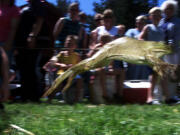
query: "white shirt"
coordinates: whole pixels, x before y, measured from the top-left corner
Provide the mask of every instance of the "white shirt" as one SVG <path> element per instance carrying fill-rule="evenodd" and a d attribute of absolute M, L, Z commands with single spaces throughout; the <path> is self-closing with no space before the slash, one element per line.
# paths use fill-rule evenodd
<path fill-rule="evenodd" d="M 96 28 L 97 33 L 98 37 L 97 38 L 99 42 L 100 37 L 105 34 L 108 34 L 113 37 L 117 35 L 118 35 L 118 28 L 114 26 L 109 30 L 106 29 L 105 26 L 100 26 Z"/>

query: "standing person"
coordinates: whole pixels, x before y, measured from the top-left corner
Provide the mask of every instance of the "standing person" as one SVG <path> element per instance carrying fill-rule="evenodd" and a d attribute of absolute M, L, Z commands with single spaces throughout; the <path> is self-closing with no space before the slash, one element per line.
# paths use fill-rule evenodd
<path fill-rule="evenodd" d="M 162 12 L 160 8 L 156 7 L 155 7 L 151 9 L 150 9 L 149 13 L 149 17 L 152 22 L 152 24 L 148 24 L 145 26 L 140 34 L 139 38 L 140 40 L 155 41 L 164 41 L 164 32 L 162 28 L 162 27 L 159 26 L 159 23 L 162 17 Z M 149 98 L 147 102 L 149 103 L 156 104 L 160 104 L 159 101 L 158 101 L 154 99 L 154 88 L 158 80 L 156 79 L 158 79 L 158 75 L 150 69 L 152 73 L 151 86 L 151 90 L 149 96 Z M 168 96 L 166 91 L 165 90 L 166 97 Z"/>
<path fill-rule="evenodd" d="M 103 15 L 99 13 L 98 13 L 94 16 L 95 26 L 98 27 L 103 25 Z"/>
<path fill-rule="evenodd" d="M 150 9 L 149 14 L 149 19 L 151 20 L 152 24 L 149 24 L 145 25 L 145 26 L 141 32 L 138 39 L 143 40 L 152 41 L 156 41 L 156 42 L 160 41 L 164 41 L 164 33 L 162 27 L 159 26 L 159 23 L 162 17 L 162 13 L 161 9 L 157 7 L 152 7 L 154 8 Z"/>
<path fill-rule="evenodd" d="M 64 47 L 64 43 L 67 36 L 70 35 L 74 35 L 78 36 L 78 46 L 77 48 L 78 52 L 81 54 L 81 58 L 83 56 L 84 58 L 84 51 L 82 54 L 82 51 L 78 49 L 85 48 L 87 47 L 87 36 L 84 28 L 80 22 L 79 19 L 79 4 L 75 2 L 74 2 L 70 4 L 68 8 L 68 16 L 66 17 L 59 18 L 55 25 L 53 35 L 54 35 L 55 43 L 55 47 Z M 85 76 L 84 74 L 83 76 Z"/>
<path fill-rule="evenodd" d="M 56 39 L 55 43 L 55 47 L 63 47 L 65 40 L 68 35 L 74 35 L 78 36 L 79 40 L 83 39 L 83 36 L 84 30 L 79 21 L 79 4 L 74 2 L 75 3 L 70 4 L 70 6 L 68 8 L 68 13 L 69 13 L 67 17 L 65 17 L 59 18 L 59 19 L 55 25 L 53 34 L 54 36 L 55 41 Z M 81 45 L 84 46 L 86 45 Z"/>
<path fill-rule="evenodd" d="M 42 7 L 45 12 L 46 13 L 42 16 L 43 18 L 43 23 L 37 37 L 36 38 L 36 47 L 39 49 L 37 59 L 37 69 L 39 84 L 37 85 L 40 85 L 39 88 L 40 93 L 44 91 L 45 87 L 45 76 L 46 72 L 42 68 L 45 63 L 52 57 L 53 53 L 53 49 L 47 49 L 50 48 L 54 48 L 53 27 L 54 28 L 56 21 L 60 18 L 58 17 L 62 16 L 60 10 L 52 4 L 44 0 L 43 0 L 42 5 Z"/>
<path fill-rule="evenodd" d="M 140 15 L 136 17 L 135 22 L 136 27 L 134 28 L 128 29 L 126 33 L 124 34 L 129 37 L 138 39 L 139 35 L 146 24 L 147 22 L 147 17 L 144 15 Z"/>
<path fill-rule="evenodd" d="M 15 35 L 19 18 L 19 8 L 15 6 L 14 2 L 16 2 L 13 0 L 0 0 L 0 46 L 2 46 L 6 52 L 8 56 L 10 65 L 11 63 L 12 51 L 11 51 L 13 46 L 13 42 Z"/>
<path fill-rule="evenodd" d="M 103 68 L 99 68 L 95 69 L 96 72 L 99 78 L 98 82 L 99 81 L 102 92 L 102 94 L 104 97 L 105 99 L 107 95 L 107 89 L 106 85 L 107 81 L 107 76 L 106 74 L 107 70 L 110 70 L 106 67 L 101 67 Z M 100 40 L 98 44 L 94 45 L 94 49 L 93 47 L 87 55 L 89 57 L 90 57 L 95 54 L 98 50 L 104 46 L 104 45 L 112 40 L 112 37 L 108 34 L 103 34 L 105 35 L 101 35 Z M 94 82 L 93 83 L 91 79 L 92 84 L 91 82 L 92 86 Z"/>
<path fill-rule="evenodd" d="M 114 26 L 114 22 L 115 20 L 113 12 L 111 9 L 106 9 L 103 13 L 103 26 L 101 26 L 97 27 L 94 31 L 96 34 L 97 35 L 95 41 L 94 39 L 94 43 L 98 43 L 100 39 L 101 36 L 105 34 L 109 34 L 112 38 L 113 39 L 114 39 L 119 35 L 118 30 L 118 28 Z M 123 95 L 123 84 L 125 77 L 125 73 L 124 66 L 122 61 L 115 61 L 113 67 L 114 72 L 115 76 L 115 84 L 116 92 L 114 96 L 118 98 L 120 101 L 120 97 L 124 96 Z M 108 98 L 108 97 L 105 92 L 103 96 L 106 98 Z"/>
<path fill-rule="evenodd" d="M 126 76 L 128 80 L 132 80 L 147 79 L 149 74 L 147 71 L 147 66 L 141 65 L 132 64 L 128 63 L 128 68 L 126 72 Z M 144 15 L 139 15 L 141 16 L 137 16 L 135 20 L 135 23 L 136 27 L 134 28 L 132 28 L 128 30 L 127 31 L 125 34 L 125 36 L 138 39 L 139 36 L 143 28 L 146 24 L 147 20 L 147 17 Z"/>
<path fill-rule="evenodd" d="M 162 11 L 163 9 L 164 14 L 164 18 L 161 20 L 160 25 L 161 27 L 162 25 L 165 35 L 165 40 L 166 44 L 171 45 L 173 49 L 173 53 L 169 54 L 165 56 L 164 57 L 164 61 L 165 61 L 172 64 L 180 64 L 180 19 L 176 17 L 176 14 L 178 10 L 178 5 L 177 1 L 173 0 L 166 0 L 168 1 L 163 2 L 161 6 Z M 177 83 L 173 83 L 167 78 L 165 78 L 163 84 L 166 86 L 165 84 L 168 84 L 168 86 L 169 87 L 164 87 L 167 89 L 168 88 L 170 95 L 169 99 L 166 99 L 166 103 L 169 104 L 174 103 L 178 103 L 180 100 L 176 95 L 177 89 Z"/>
<path fill-rule="evenodd" d="M 87 16 L 84 12 L 80 12 L 79 15 L 79 21 L 84 30 L 83 29 L 83 34 L 81 35 L 85 38 L 81 38 L 81 39 L 79 43 L 79 47 L 77 48 L 84 49 L 88 49 L 89 42 L 88 44 L 89 41 L 90 29 L 88 22 L 87 24 Z M 86 56 L 87 50 L 83 50 L 78 52 L 81 52 L 82 58 L 85 58 Z"/>
<path fill-rule="evenodd" d="M 8 68 L 9 70 L 8 66 L 9 68 L 8 63 L 8 59 L 5 52 L 1 46 L 0 48 L 0 110 L 3 109 L 4 109 L 4 107 L 2 103 L 2 102 L 7 101 L 9 96 L 8 85 Z"/>
<path fill-rule="evenodd" d="M 103 25 L 103 18 L 102 20 L 103 16 L 103 15 L 99 13 L 97 13 L 94 17 L 95 27 L 96 27 L 95 29 L 91 31 L 90 38 L 89 47 L 90 49 L 95 47 L 93 46 L 97 44 L 97 34 L 96 29 L 98 27 L 99 27 Z M 95 40 L 96 42 L 94 42 Z"/>
<path fill-rule="evenodd" d="M 23 101 L 25 101 L 29 100 L 35 102 L 39 102 L 40 97 L 42 93 L 41 91 L 40 76 L 37 64 L 40 51 L 39 49 L 34 49 L 39 46 L 37 46 L 37 41 L 38 37 L 43 25 L 45 16 L 46 16 L 46 11 L 44 7 L 43 2 L 40 0 L 26 0 L 29 4 L 26 6 L 21 10 L 20 21 L 16 35 L 15 42 L 16 47 L 20 47 L 19 48 L 16 52 L 16 62 L 20 73 L 21 89 L 22 89 L 21 96 Z"/>
<path fill-rule="evenodd" d="M 79 15 L 79 21 L 82 26 L 82 28 L 83 26 L 85 31 L 89 36 L 90 32 L 89 24 L 87 24 L 87 16 L 84 12 L 80 12 Z"/>
<path fill-rule="evenodd" d="M 93 76 L 91 71 L 86 71 L 86 72 L 82 74 L 82 75 L 84 81 L 85 87 L 85 97 L 89 97 L 91 89 L 92 89 L 92 84 L 93 82 L 91 78 L 94 78 L 91 76 Z M 88 43 L 88 47 L 90 50 L 89 52 L 89 49 L 86 53 L 86 57 L 89 57 L 90 52 L 92 52 L 92 49 L 95 47 L 96 43 L 97 42 L 93 42 L 96 40 L 97 36 L 96 32 L 94 31 L 96 30 L 92 30 L 89 35 Z M 102 14 L 97 13 L 94 17 L 95 26 L 97 29 L 97 27 L 102 25 Z"/>

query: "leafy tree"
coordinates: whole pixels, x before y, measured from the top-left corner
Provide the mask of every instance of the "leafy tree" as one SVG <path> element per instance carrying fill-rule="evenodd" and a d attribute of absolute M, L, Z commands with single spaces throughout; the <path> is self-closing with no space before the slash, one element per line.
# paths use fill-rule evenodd
<path fill-rule="evenodd" d="M 119 24 L 125 24 L 127 28 L 134 27 L 135 19 L 137 16 L 143 14 L 147 14 L 150 8 L 157 6 L 157 0 L 101 0 L 101 2 L 99 3 L 95 2 L 94 5 L 94 10 L 99 13 L 102 13 L 105 9 L 109 8 L 112 9 L 115 15 L 116 19 L 116 23 Z"/>

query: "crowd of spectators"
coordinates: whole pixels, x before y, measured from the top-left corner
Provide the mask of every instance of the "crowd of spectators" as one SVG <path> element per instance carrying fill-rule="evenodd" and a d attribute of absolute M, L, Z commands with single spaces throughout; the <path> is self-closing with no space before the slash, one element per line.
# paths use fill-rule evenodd
<path fill-rule="evenodd" d="M 127 36 L 138 40 L 157 41 L 162 41 L 173 47 L 173 53 L 165 56 L 163 60 L 168 63 L 175 64 L 180 64 L 180 19 L 176 17 L 177 7 L 177 2 L 172 0 L 167 0 L 159 7 L 154 7 L 149 11 L 149 15 L 141 15 L 135 18 L 135 23 L 136 27 L 126 30 L 125 24 L 116 25 L 115 18 L 112 9 L 106 9 L 102 14 L 98 13 L 94 16 L 94 24 L 97 26 L 92 31 L 87 23 L 87 17 L 84 12 L 80 12 L 78 3 L 71 3 L 68 8 L 68 12 L 66 16 L 62 17 L 58 9 L 44 0 L 27 0 L 28 4 L 20 8 L 16 7 L 13 0 L 0 0 L 0 66 L 0 107 L 3 108 L 2 102 L 7 101 L 11 95 L 8 86 L 14 73 L 9 68 L 15 70 L 15 79 L 19 80 L 20 86 L 19 91 L 20 101 L 25 102 L 30 101 L 35 102 L 39 102 L 42 95 L 52 84 L 52 80 L 69 68 L 80 61 L 91 56 L 105 44 L 117 38 Z M 153 72 L 151 68 L 143 65 L 135 65 L 121 61 L 114 60 L 108 67 L 104 67 L 78 75 L 74 81 L 75 85 L 74 89 L 76 89 L 73 95 L 69 94 L 74 97 L 70 103 L 81 102 L 85 96 L 91 96 L 91 91 L 94 80 L 98 78 L 100 89 L 103 99 L 107 102 L 114 99 L 122 103 L 123 99 L 123 83 L 125 79 L 134 80 L 150 80 L 151 84 L 151 88 L 147 102 L 151 104 L 160 104 L 160 101 L 154 98 L 154 88 L 157 84 L 160 90 L 160 86 L 165 96 L 165 103 L 178 103 L 179 99 L 177 96 L 177 83 L 171 82 L 168 77 L 157 81 L 157 74 Z M 108 74 L 114 75 L 114 89 L 111 98 L 108 94 L 107 83 Z M 66 82 L 65 80 L 59 90 L 53 93 L 49 97 L 49 102 L 56 96 L 57 92 L 61 94 L 61 90 Z M 48 79 L 51 83 L 46 83 Z"/>

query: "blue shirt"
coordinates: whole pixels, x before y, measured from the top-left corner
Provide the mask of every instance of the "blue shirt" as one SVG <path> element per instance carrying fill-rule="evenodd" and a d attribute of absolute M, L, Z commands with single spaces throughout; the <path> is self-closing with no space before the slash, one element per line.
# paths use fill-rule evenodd
<path fill-rule="evenodd" d="M 152 41 L 158 41 L 156 42 L 160 41 L 164 41 L 165 36 L 164 33 L 163 28 L 160 26 L 156 26 L 153 24 L 149 24 L 145 26 L 147 26 L 147 39 L 145 40 Z"/>
<path fill-rule="evenodd" d="M 128 69 L 126 73 L 126 78 L 130 80 L 148 79 L 148 77 L 150 73 L 150 72 L 149 68 L 145 65 L 141 65 L 129 64 L 128 62 Z M 133 29 L 129 29 L 125 34 L 125 36 L 133 38 L 138 39 L 139 35 L 140 35 L 141 31 L 140 31 L 136 28 L 131 28 Z"/>
<path fill-rule="evenodd" d="M 137 30 L 139 29 L 133 28 L 131 29 L 129 29 L 125 34 L 125 36 L 133 38 L 136 38 L 137 39 L 141 31 Z"/>
<path fill-rule="evenodd" d="M 165 42 L 168 44 L 172 45 L 174 49 L 175 50 L 179 48 L 180 48 L 180 19 L 176 17 L 172 17 L 172 18 L 167 20 L 164 18 L 161 20 L 159 25 L 162 26 L 163 29 L 165 34 Z"/>

